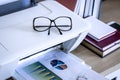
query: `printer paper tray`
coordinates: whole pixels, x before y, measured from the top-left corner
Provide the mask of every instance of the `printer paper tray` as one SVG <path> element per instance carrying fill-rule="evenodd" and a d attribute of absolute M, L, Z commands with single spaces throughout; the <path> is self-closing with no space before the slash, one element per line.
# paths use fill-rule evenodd
<path fill-rule="evenodd" d="M 84 80 L 107 80 L 104 77 L 98 74 L 92 70 L 91 69 L 91 68 L 84 64 L 84 61 L 83 61 L 70 53 L 71 54 L 67 54 L 62 51 L 57 49 L 58 50 L 54 50 L 47 53 L 43 55 L 35 56 L 20 62 L 16 70 L 20 76 L 21 75 L 23 78 L 24 76 L 24 80 L 77 80 L 78 77 L 82 78 L 83 77 L 87 79 L 81 79 Z"/>

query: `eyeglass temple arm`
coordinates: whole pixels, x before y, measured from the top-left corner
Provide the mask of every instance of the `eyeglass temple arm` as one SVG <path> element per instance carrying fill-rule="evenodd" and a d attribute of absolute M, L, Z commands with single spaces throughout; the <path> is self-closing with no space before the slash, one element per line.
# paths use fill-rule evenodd
<path fill-rule="evenodd" d="M 56 26 L 56 27 L 58 30 L 60 34 L 61 36 L 62 34 L 62 33 L 60 29 Z"/>
<path fill-rule="evenodd" d="M 61 36 L 62 34 L 61 30 L 57 27 L 56 23 L 54 21 L 55 26 L 58 30 L 60 34 Z"/>
<path fill-rule="evenodd" d="M 62 33 L 58 27 L 57 27 L 55 22 L 54 21 L 55 26 L 58 30 L 60 34 L 61 36 L 62 34 Z M 48 35 L 50 35 L 50 29 L 52 26 L 51 27 L 52 22 L 51 21 L 50 26 L 48 30 Z"/>
<path fill-rule="evenodd" d="M 48 35 L 50 35 L 50 31 L 51 25 L 48 30 Z"/>

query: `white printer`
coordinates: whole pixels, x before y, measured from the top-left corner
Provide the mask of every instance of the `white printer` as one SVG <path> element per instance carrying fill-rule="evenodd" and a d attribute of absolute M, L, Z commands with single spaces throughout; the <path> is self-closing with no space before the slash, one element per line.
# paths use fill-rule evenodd
<path fill-rule="evenodd" d="M 37 6 L 32 7 L 6 15 L 0 17 L 0 80 L 4 80 L 12 76 L 16 78 L 18 80 L 70 80 L 81 80 L 81 79 L 78 78 L 83 78 L 82 80 L 107 80 L 105 78 L 92 70 L 80 59 L 70 53 L 69 52 L 73 50 L 80 44 L 87 34 L 90 28 L 90 25 L 77 15 L 72 12 L 57 2 L 55 1 L 43 1 L 39 3 L 38 2 Z M 36 32 L 33 28 L 33 18 L 41 16 L 47 17 L 51 19 L 55 19 L 56 17 L 63 16 L 69 16 L 72 20 L 72 29 L 69 31 L 63 32 L 63 36 L 59 34 L 58 30 L 52 29 L 50 30 L 51 34 L 50 35 L 46 34 L 48 33 L 47 31 L 43 32 Z M 29 71 L 33 69 L 35 72 L 42 64 L 42 68 L 46 68 L 41 70 L 47 70 L 50 72 L 46 72 L 44 75 L 46 75 L 50 74 L 52 76 L 50 76 L 46 79 L 46 77 L 44 78 L 43 79 L 43 74 L 41 75 L 39 77 L 36 71 L 34 74 L 29 73 Z M 63 64 L 62 65 L 56 64 L 56 61 L 61 64 Z M 39 66 L 34 67 L 33 68 L 34 64 Z M 41 74 L 41 71 L 39 71 L 38 70 L 39 74 Z M 32 68 L 28 66 L 33 65 L 32 67 Z M 62 50 L 59 49 L 62 48 Z M 88 75 L 87 77 L 85 76 Z"/>

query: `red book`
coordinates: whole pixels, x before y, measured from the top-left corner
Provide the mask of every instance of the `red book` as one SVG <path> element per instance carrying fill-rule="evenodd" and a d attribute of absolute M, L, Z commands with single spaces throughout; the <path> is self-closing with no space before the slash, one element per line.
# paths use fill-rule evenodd
<path fill-rule="evenodd" d="M 115 22 L 109 22 L 111 23 L 107 23 L 112 27 L 116 29 L 116 30 L 115 34 L 114 34 L 111 36 L 102 40 L 103 41 L 97 41 L 94 39 L 88 36 L 87 36 L 83 42 L 81 43 L 86 47 L 100 56 L 103 57 L 111 53 L 117 49 L 120 48 L 120 24 L 119 24 Z"/>
<path fill-rule="evenodd" d="M 119 31 L 115 31 L 117 32 L 113 35 L 101 41 L 99 41 L 99 42 L 88 36 L 85 38 L 85 41 L 89 42 L 91 44 L 101 50 L 104 51 L 109 48 L 115 45 L 116 44 L 120 43 L 120 32 Z"/>
<path fill-rule="evenodd" d="M 84 46 L 97 54 L 101 57 L 105 57 L 107 55 L 111 53 L 120 47 L 120 43 L 115 44 L 111 47 L 107 48 L 109 49 L 104 50 L 104 51 L 99 49 L 88 42 L 84 40 L 82 43 Z"/>
<path fill-rule="evenodd" d="M 73 11 L 74 11 L 76 4 L 77 0 L 55 0 L 57 1 L 69 9 Z"/>

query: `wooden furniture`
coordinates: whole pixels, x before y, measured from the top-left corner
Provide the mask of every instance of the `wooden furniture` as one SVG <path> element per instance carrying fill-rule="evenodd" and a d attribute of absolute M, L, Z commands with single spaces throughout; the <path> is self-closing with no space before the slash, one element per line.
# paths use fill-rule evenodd
<path fill-rule="evenodd" d="M 116 80 L 120 80 L 120 49 L 119 49 L 115 51 L 103 58 L 100 57 L 96 54 L 88 49 L 81 45 L 77 48 L 77 49 L 72 52 L 73 53 L 77 56 L 85 61 L 86 63 L 87 64 L 91 66 L 93 70 L 94 70 L 106 77 L 111 80 L 113 79 Z M 114 79 L 115 78 L 117 79 Z"/>

